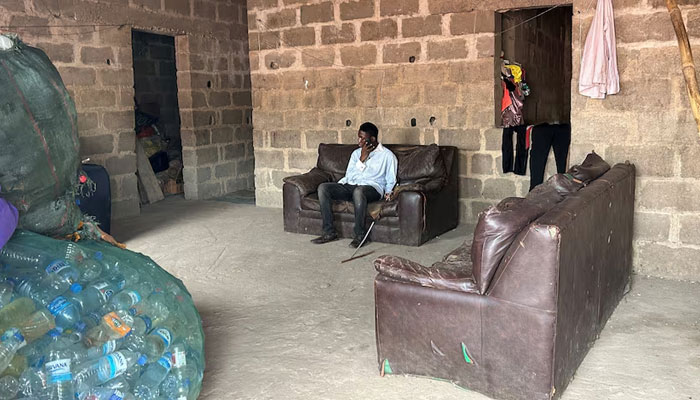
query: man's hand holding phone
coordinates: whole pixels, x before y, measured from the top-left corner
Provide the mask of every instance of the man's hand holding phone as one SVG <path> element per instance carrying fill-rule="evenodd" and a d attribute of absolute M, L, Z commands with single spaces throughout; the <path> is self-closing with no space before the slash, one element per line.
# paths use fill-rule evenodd
<path fill-rule="evenodd" d="M 374 144 L 368 139 L 365 140 L 361 139 L 357 145 L 361 146 L 361 152 L 360 161 L 364 162 L 368 157 L 369 155 L 375 148 Z"/>

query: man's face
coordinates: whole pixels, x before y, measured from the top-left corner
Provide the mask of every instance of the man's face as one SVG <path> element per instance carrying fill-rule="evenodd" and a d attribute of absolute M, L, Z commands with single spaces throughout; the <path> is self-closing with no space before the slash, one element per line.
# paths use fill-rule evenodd
<path fill-rule="evenodd" d="M 365 132 L 360 130 L 357 135 L 358 137 L 358 146 L 362 147 L 365 141 L 369 140 L 372 144 L 376 144 L 376 139 L 372 136 L 369 134 Z"/>

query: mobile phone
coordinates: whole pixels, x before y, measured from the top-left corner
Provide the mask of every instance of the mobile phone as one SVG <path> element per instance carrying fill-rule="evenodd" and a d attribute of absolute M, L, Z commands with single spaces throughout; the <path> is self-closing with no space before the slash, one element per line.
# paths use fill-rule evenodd
<path fill-rule="evenodd" d="M 371 140 L 369 139 L 365 139 L 365 142 L 367 146 L 372 146 Z"/>

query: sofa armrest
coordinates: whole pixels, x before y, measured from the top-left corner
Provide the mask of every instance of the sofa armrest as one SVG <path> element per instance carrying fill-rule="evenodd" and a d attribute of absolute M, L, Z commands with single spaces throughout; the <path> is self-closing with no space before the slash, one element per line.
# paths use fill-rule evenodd
<path fill-rule="evenodd" d="M 374 262 L 375 269 L 383 276 L 399 281 L 416 284 L 426 287 L 472 293 L 479 293 L 471 273 L 471 268 L 454 264 L 440 262 L 428 267 L 404 258 L 390 255 L 385 255 L 377 258 Z"/>
<path fill-rule="evenodd" d="M 297 187 L 301 195 L 304 196 L 317 191 L 318 186 L 322 183 L 333 181 L 332 176 L 328 173 L 318 168 L 314 168 L 307 173 L 299 175 L 291 176 L 284 178 L 283 181 Z"/>

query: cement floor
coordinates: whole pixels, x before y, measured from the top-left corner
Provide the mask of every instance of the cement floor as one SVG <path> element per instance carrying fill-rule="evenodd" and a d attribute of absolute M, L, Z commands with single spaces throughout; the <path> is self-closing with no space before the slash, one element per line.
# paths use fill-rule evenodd
<path fill-rule="evenodd" d="M 144 208 L 140 217 L 114 223 L 113 233 L 133 250 L 147 254 L 187 285 L 202 316 L 206 338 L 206 369 L 201 399 L 487 399 L 481 395 L 446 383 L 423 378 L 394 376 L 381 378 L 377 371 L 374 326 L 373 280 L 375 275 L 370 256 L 341 265 L 339 261 L 349 256 L 348 239 L 319 246 L 309 243 L 310 236 L 282 232 L 282 211 L 228 202 L 195 202 L 173 197 Z M 632 291 L 624 298 L 562 397 L 566 400 L 616 399 L 700 399 L 700 284 L 635 277 Z M 418 248 L 372 243 L 368 249 L 380 254 L 395 254 L 429 264 L 460 244 L 466 236 L 466 228 L 459 228 Z"/>

